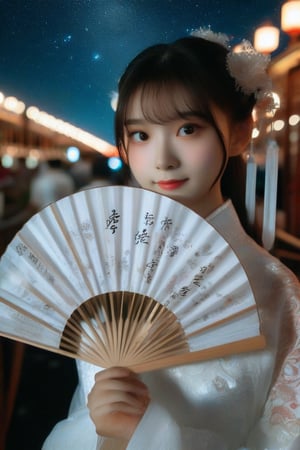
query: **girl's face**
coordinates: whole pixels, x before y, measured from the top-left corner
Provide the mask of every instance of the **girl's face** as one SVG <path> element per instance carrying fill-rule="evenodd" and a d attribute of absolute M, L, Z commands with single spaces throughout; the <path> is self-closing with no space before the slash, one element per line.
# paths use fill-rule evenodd
<path fill-rule="evenodd" d="M 146 119 L 141 109 L 141 95 L 138 90 L 128 105 L 124 135 L 129 165 L 134 176 L 141 187 L 171 197 L 205 217 L 223 203 L 220 186 L 220 173 L 224 159 L 223 147 L 219 137 L 213 126 L 203 119 L 189 114 L 185 109 L 183 100 L 181 113 L 186 117 L 178 117 L 163 123 L 154 123 Z M 221 122 L 221 130 L 224 135 L 224 128 L 228 128 L 226 120 L 221 112 L 217 110 L 213 112 L 218 124 Z M 227 130 L 224 136 L 226 145 L 226 138 Z"/>

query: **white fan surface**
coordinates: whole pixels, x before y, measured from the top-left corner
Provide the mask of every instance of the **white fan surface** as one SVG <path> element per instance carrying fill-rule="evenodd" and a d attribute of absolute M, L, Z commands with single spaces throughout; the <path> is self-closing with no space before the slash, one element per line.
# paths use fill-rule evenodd
<path fill-rule="evenodd" d="M 221 356 L 226 354 L 258 349 L 264 347 L 264 339 L 260 333 L 260 324 L 254 296 L 246 274 L 235 253 L 221 235 L 208 223 L 192 211 L 167 197 L 142 189 L 120 186 L 109 186 L 82 191 L 55 202 L 32 217 L 17 234 L 7 248 L 0 262 L 0 335 L 88 361 L 103 367 L 118 364 L 131 366 L 137 370 L 147 370 Z M 126 315 L 138 302 L 141 306 L 132 323 Z M 120 310 L 112 312 L 114 301 Z M 165 350 L 165 343 L 170 343 L 171 351 Z M 134 349 L 126 360 L 131 345 Z"/>

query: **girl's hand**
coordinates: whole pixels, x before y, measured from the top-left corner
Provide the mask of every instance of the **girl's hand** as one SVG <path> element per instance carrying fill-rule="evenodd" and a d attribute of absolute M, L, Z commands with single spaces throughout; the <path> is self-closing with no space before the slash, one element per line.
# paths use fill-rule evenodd
<path fill-rule="evenodd" d="M 112 367 L 96 374 L 95 379 L 95 384 L 88 396 L 88 407 L 90 411 L 90 415 L 96 427 L 97 434 L 107 437 L 129 441 L 144 413 L 150 401 L 147 386 L 139 380 L 135 373 L 126 368 L 118 367 Z"/>

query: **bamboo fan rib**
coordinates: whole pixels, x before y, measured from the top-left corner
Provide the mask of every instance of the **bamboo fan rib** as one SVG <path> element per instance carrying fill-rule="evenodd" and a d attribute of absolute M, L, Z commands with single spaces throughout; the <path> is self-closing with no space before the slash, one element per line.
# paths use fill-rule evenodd
<path fill-rule="evenodd" d="M 0 335 L 21 341 L 59 353 L 81 359 L 103 367 L 114 365 L 130 366 L 138 371 L 149 370 L 263 348 L 265 343 L 260 331 L 259 317 L 253 293 L 246 274 L 232 248 L 212 226 L 192 211 L 171 199 L 145 190 L 120 186 L 109 186 L 79 192 L 50 205 L 29 220 L 10 243 L 0 261 Z"/>
<path fill-rule="evenodd" d="M 62 335 L 60 348 L 74 354 L 83 354 L 87 352 L 101 367 L 138 365 L 153 360 L 162 359 L 165 355 L 170 356 L 188 351 L 188 344 L 181 326 L 177 320 L 175 315 L 162 305 L 154 300 L 146 296 L 128 292 L 114 292 L 96 296 L 86 301 L 75 310 L 66 325 Z"/>

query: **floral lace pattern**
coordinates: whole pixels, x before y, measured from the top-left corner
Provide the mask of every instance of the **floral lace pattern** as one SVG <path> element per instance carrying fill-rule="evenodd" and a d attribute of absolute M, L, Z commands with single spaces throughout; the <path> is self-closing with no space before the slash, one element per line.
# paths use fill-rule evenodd
<path fill-rule="evenodd" d="M 264 419 L 264 427 L 273 427 L 274 433 L 278 433 L 280 428 L 284 427 L 286 434 L 295 437 L 299 434 L 300 424 L 300 303 L 299 298 L 291 296 L 285 312 L 284 323 L 284 330 L 285 336 L 290 338 L 289 345 L 286 341 L 286 352 L 288 352 L 283 365 L 276 382 L 271 390 L 268 400 L 266 404 Z"/>

